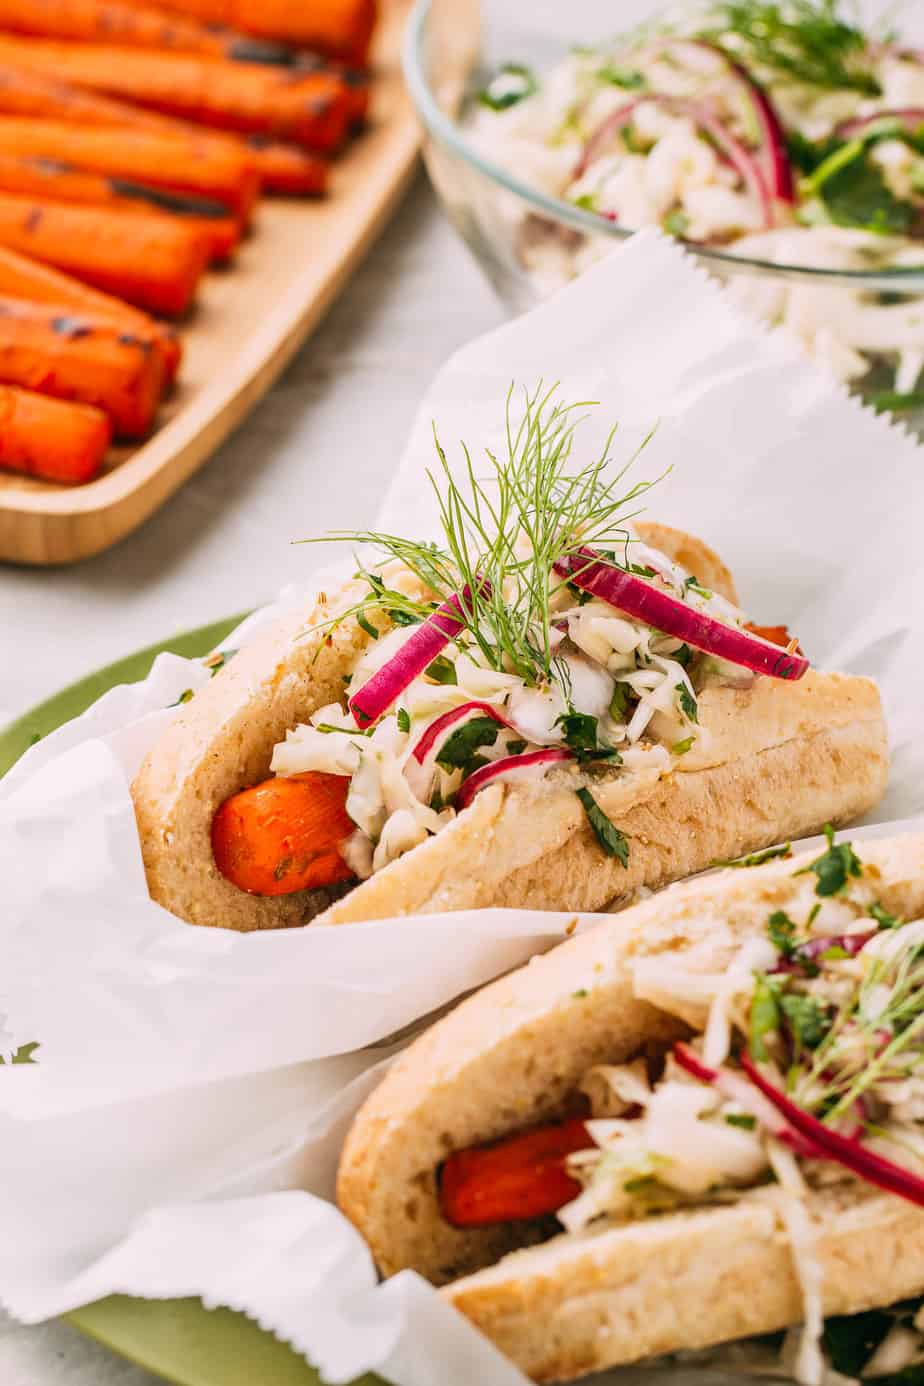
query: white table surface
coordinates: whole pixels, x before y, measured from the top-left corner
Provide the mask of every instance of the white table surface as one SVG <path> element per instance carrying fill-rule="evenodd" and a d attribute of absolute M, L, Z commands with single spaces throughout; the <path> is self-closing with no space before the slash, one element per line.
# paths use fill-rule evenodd
<path fill-rule="evenodd" d="M 312 552 L 290 541 L 336 528 L 371 524 L 423 393 L 438 368 L 460 344 L 501 321 L 503 313 L 473 262 L 439 214 L 422 176 L 395 219 L 327 319 L 270 395 L 206 467 L 142 529 L 105 554 L 75 567 L 53 570 L 0 567 L 0 622 L 4 651 L 0 668 L 0 725 L 79 677 L 137 648 L 254 605 L 311 570 Z M 155 1386 L 155 1378 L 96 1346 L 62 1323 L 25 1329 L 0 1315 L 0 1383 L 4 1386 Z"/>

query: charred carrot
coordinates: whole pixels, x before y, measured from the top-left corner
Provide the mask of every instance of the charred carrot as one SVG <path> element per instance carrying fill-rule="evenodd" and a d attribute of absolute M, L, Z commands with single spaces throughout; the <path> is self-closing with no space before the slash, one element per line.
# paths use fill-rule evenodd
<path fill-rule="evenodd" d="M 173 328 L 122 301 L 89 286 L 70 276 L 0 245 L 0 295 L 44 303 L 50 303 L 119 323 L 124 336 L 148 343 L 163 356 L 167 383 L 174 379 L 182 359 L 182 344 Z"/>
<path fill-rule="evenodd" d="M 320 157 L 298 147 L 256 136 L 244 137 L 212 131 L 207 134 L 199 127 L 53 79 L 40 73 L 0 65 L 0 115 L 38 118 L 87 127 L 125 127 L 194 137 L 196 151 L 209 144 L 245 160 L 266 190 L 291 195 L 317 195 L 325 190 L 328 166 Z"/>
<path fill-rule="evenodd" d="M 111 439 L 111 426 L 106 415 L 94 406 L 65 402 L 13 386 L 0 386 L 0 467 L 59 483 L 77 483 L 89 481 L 98 473 Z"/>
<path fill-rule="evenodd" d="M 239 243 L 242 229 L 222 204 L 174 193 L 130 180 L 85 172 L 55 160 L 23 158 L 0 152 L 0 192 L 77 204 L 96 206 L 179 219 L 180 223 L 199 231 L 209 245 L 211 260 L 220 263 L 228 262 Z"/>
<path fill-rule="evenodd" d="M 12 298 L 0 298 L 0 381 L 65 400 L 93 405 L 110 417 L 115 434 L 129 439 L 144 436 L 150 429 L 164 389 L 163 359 L 137 340 L 125 337 L 117 324 L 46 304 L 35 304 Z"/>
<path fill-rule="evenodd" d="M 196 17 L 209 23 L 219 23 L 249 33 L 316 50 L 352 63 L 365 64 L 377 16 L 376 0 L 289 0 L 161 0 L 161 7 Z M 144 0 L 130 0 L 134 5 Z"/>
<path fill-rule="evenodd" d="M 6 117 L 0 118 L 0 152 L 25 157 L 58 160 L 83 170 L 126 179 L 223 204 L 244 223 L 250 214 L 259 190 L 258 177 L 248 163 L 246 155 L 177 132 L 163 133 L 138 129 L 72 128 L 62 122 Z"/>
<path fill-rule="evenodd" d="M 71 274 L 107 292 L 154 313 L 173 316 L 184 313 L 191 304 L 208 257 L 208 246 L 197 231 L 158 218 L 89 207 L 79 207 L 0 194 L 0 244 Z"/>
<path fill-rule="evenodd" d="M 287 45 L 257 39 L 220 26 L 208 25 L 192 17 L 167 13 L 163 9 L 145 3 L 133 5 L 120 0 L 0 0 L 0 29 L 33 36 L 193 53 L 236 60 L 287 66 L 296 63 L 296 51 Z"/>
<path fill-rule="evenodd" d="M 450 1155 L 442 1165 L 439 1176 L 439 1192 L 442 1211 L 448 1222 L 459 1227 L 474 1227 L 538 1217 L 555 1212 L 580 1193 L 581 1185 L 567 1173 L 565 1163 L 567 1155 L 594 1146 L 583 1120 L 573 1119 L 565 1122 L 536 1127 L 494 1144 L 466 1149 Z"/>
<path fill-rule="evenodd" d="M 284 69 L 197 56 L 11 36 L 0 37 L 0 64 L 19 66 L 205 125 L 291 140 L 322 152 L 335 149 L 343 142 L 351 120 L 351 103 L 345 83 L 333 73 Z"/>
<path fill-rule="evenodd" d="M 340 855 L 339 847 L 356 830 L 344 807 L 350 780 L 346 777 L 314 772 L 297 777 L 271 779 L 234 795 L 219 808 L 212 823 L 212 852 L 219 872 L 243 891 L 262 896 L 279 896 L 330 885 L 350 878 L 353 874 Z"/>

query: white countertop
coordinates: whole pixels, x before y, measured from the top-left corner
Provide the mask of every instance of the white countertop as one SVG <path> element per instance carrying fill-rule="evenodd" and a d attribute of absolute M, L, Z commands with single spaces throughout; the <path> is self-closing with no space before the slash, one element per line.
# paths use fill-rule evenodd
<path fill-rule="evenodd" d="M 503 314 L 485 281 L 438 211 L 421 177 L 397 217 L 320 329 L 267 398 L 205 468 L 139 531 L 105 554 L 69 569 L 43 570 L 0 566 L 0 622 L 5 652 L 0 669 L 0 726 L 68 683 L 127 653 L 175 633 L 247 609 L 311 570 L 312 551 L 290 545 L 292 540 L 339 527 L 357 528 L 372 522 L 424 390 L 440 365 L 460 344 L 501 321 Z M 0 1316 L 0 1383 L 4 1386 L 154 1386 L 155 1379 L 88 1341 L 64 1324 L 25 1329 Z"/>

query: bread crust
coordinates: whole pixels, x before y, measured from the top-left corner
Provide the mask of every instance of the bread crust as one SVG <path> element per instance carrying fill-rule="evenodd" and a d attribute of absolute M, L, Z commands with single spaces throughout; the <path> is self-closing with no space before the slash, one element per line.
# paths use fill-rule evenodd
<path fill-rule="evenodd" d="M 596 910 L 642 886 L 656 887 L 705 867 L 711 861 L 816 830 L 826 821 L 843 822 L 871 808 L 884 791 L 889 759 L 879 694 L 869 681 L 813 672 L 796 684 L 760 679 L 749 689 L 709 688 L 700 697 L 699 716 L 708 736 L 663 780 L 651 772 L 625 772 L 592 783 L 595 799 L 632 842 L 628 869 L 603 855 L 573 791 L 580 781 L 571 767 L 533 786 L 491 786 L 445 829 L 339 899 L 321 890 L 265 899 L 243 893 L 219 874 L 211 851 L 211 825 L 216 810 L 228 796 L 268 775 L 273 747 L 292 727 L 326 704 L 342 700 L 344 677 L 370 640 L 352 617 L 331 628 L 331 619 L 368 591 L 359 583 L 283 619 L 268 634 L 244 649 L 181 711 L 143 764 L 132 789 L 149 890 L 154 899 L 188 922 L 245 931 L 318 922 L 336 924 L 410 914 L 495 906 Z M 663 525 L 639 525 L 640 536 L 734 601 L 734 581 L 720 559 L 700 541 Z"/>
<path fill-rule="evenodd" d="M 665 1044 L 684 1032 L 683 1023 L 636 996 L 632 973 L 638 959 L 669 953 L 691 971 L 721 972 L 747 937 L 763 933 L 770 911 L 791 908 L 806 879 L 793 874 L 813 856 L 779 861 L 751 870 L 727 870 L 680 885 L 599 924 L 480 991 L 431 1028 L 404 1053 L 358 1114 L 342 1152 L 337 1201 L 366 1239 L 381 1270 L 387 1275 L 409 1266 L 439 1285 L 488 1266 L 537 1232 L 531 1225 L 457 1229 L 445 1222 L 438 1208 L 436 1169 L 447 1154 L 557 1116 L 585 1072 L 595 1064 L 623 1062 L 651 1044 Z M 863 844 L 862 857 L 885 910 L 911 920 L 924 914 L 924 838 L 923 834 Z M 562 1236 L 536 1251 L 538 1284 L 547 1271 L 550 1248 L 560 1247 L 564 1265 L 570 1262 L 573 1239 Z M 571 1292 L 564 1271 L 550 1292 L 566 1300 Z M 898 1204 L 906 1218 L 920 1217 L 908 1204 Z M 686 1015 L 692 1025 L 702 1024 L 705 1016 Z"/>

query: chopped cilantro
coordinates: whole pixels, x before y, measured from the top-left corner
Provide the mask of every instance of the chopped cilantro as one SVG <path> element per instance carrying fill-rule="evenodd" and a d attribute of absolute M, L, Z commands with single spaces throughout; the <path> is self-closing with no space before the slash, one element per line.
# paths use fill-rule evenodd
<path fill-rule="evenodd" d="M 801 994 L 784 992 L 779 998 L 779 1004 L 789 1026 L 801 1047 L 808 1049 L 816 1049 L 831 1027 L 831 1020 L 815 997 Z"/>
<path fill-rule="evenodd" d="M 724 1118 L 727 1125 L 747 1130 L 754 1130 L 756 1126 L 756 1118 L 749 1114 L 727 1113 Z"/>
<path fill-rule="evenodd" d="M 508 754 L 512 756 L 521 754 L 525 750 L 528 743 L 523 739 L 508 740 L 506 748 Z"/>
<path fill-rule="evenodd" d="M 632 563 L 629 566 L 629 571 L 633 574 L 650 579 L 658 576 L 657 571 L 649 566 Z"/>
<path fill-rule="evenodd" d="M 697 739 L 692 735 L 675 743 L 671 749 L 671 753 L 675 756 L 682 756 L 689 752 Z"/>
<path fill-rule="evenodd" d="M 538 90 L 538 83 L 534 74 L 528 66 L 518 63 L 505 63 L 477 96 L 481 104 L 495 111 L 502 111 L 508 109 Z"/>
<path fill-rule="evenodd" d="M 850 843 L 835 844 L 835 833 L 830 824 L 825 826 L 824 832 L 828 843 L 828 850 L 808 866 L 800 870 L 796 875 L 814 873 L 817 878 L 815 893 L 822 897 L 833 896 L 845 892 L 850 877 L 857 878 L 862 876 L 863 868 L 861 862 L 854 852 Z"/>
<path fill-rule="evenodd" d="M 767 933 L 771 942 L 784 957 L 788 958 L 792 956 L 796 947 L 796 926 L 793 920 L 782 910 L 776 910 L 769 917 L 767 927 Z"/>
<path fill-rule="evenodd" d="M 190 702 L 194 696 L 194 689 L 188 688 L 183 691 L 175 702 L 168 706 L 176 707 Z"/>
<path fill-rule="evenodd" d="M 697 700 L 685 683 L 678 683 L 675 688 L 682 713 L 687 720 L 694 723 L 698 723 L 698 707 Z"/>
<path fill-rule="evenodd" d="M 869 908 L 868 913 L 876 922 L 880 930 L 886 930 L 899 927 L 903 921 L 897 917 L 890 914 L 879 903 L 875 903 Z"/>
<path fill-rule="evenodd" d="M 486 763 L 485 758 L 477 754 L 481 747 L 495 745 L 501 726 L 493 717 L 479 716 L 470 719 L 450 734 L 436 756 L 436 762 L 449 772 L 459 768 L 468 773 Z"/>
<path fill-rule="evenodd" d="M 373 639 L 378 639 L 379 635 L 379 631 L 368 619 L 362 611 L 358 611 L 356 616 L 357 622 L 362 630 Z"/>
<path fill-rule="evenodd" d="M 909 234 L 918 216 L 915 206 L 896 197 L 887 184 L 881 170 L 869 160 L 867 142 L 858 139 L 843 145 L 806 179 L 802 189 L 807 199 L 815 195 L 820 201 L 830 221 L 839 226 L 858 228 L 881 234 Z"/>
<path fill-rule="evenodd" d="M 438 656 L 424 671 L 426 677 L 437 683 L 449 685 L 454 685 L 458 683 L 455 667 L 452 661 L 444 656 Z"/>
<path fill-rule="evenodd" d="M 604 84 L 616 86 L 626 90 L 638 90 L 645 87 L 646 83 L 643 75 L 637 71 L 623 68 L 611 63 L 607 63 L 596 71 L 595 76 L 598 81 Z"/>
<path fill-rule="evenodd" d="M 629 711 L 632 694 L 631 688 L 628 684 L 616 681 L 610 703 L 609 712 L 614 721 L 621 722 L 625 720 Z"/>
<path fill-rule="evenodd" d="M 628 865 L 629 853 L 628 839 L 610 820 L 586 788 L 579 788 L 575 792 L 584 809 L 588 820 L 600 846 L 608 856 L 616 858 L 625 869 Z"/>
<path fill-rule="evenodd" d="M 406 733 L 410 731 L 410 716 L 405 708 L 398 708 L 396 716 L 397 724 L 400 731 Z"/>
<path fill-rule="evenodd" d="M 419 624 L 421 619 L 420 617 L 412 613 L 398 609 L 388 609 L 387 614 L 394 625 L 399 626 L 407 626 Z"/>
<path fill-rule="evenodd" d="M 768 1057 L 765 1039 L 780 1028 L 780 1008 L 777 988 L 771 980 L 763 976 L 758 976 L 751 1005 L 749 1046 L 751 1055 L 756 1061 L 765 1061 Z"/>
<path fill-rule="evenodd" d="M 598 719 L 590 715 L 572 711 L 558 718 L 555 725 L 561 727 L 565 742 L 579 761 L 605 759 L 618 765 L 621 761 L 621 757 L 615 748 L 600 745 L 598 741 Z"/>
<path fill-rule="evenodd" d="M 676 662 L 680 663 L 683 668 L 687 669 L 692 660 L 693 652 L 690 646 L 686 644 L 682 644 L 671 656 Z"/>
<path fill-rule="evenodd" d="M 710 599 L 713 595 L 711 590 L 703 586 L 695 576 L 690 576 L 685 581 L 684 586 L 686 590 L 695 592 L 706 600 Z"/>

